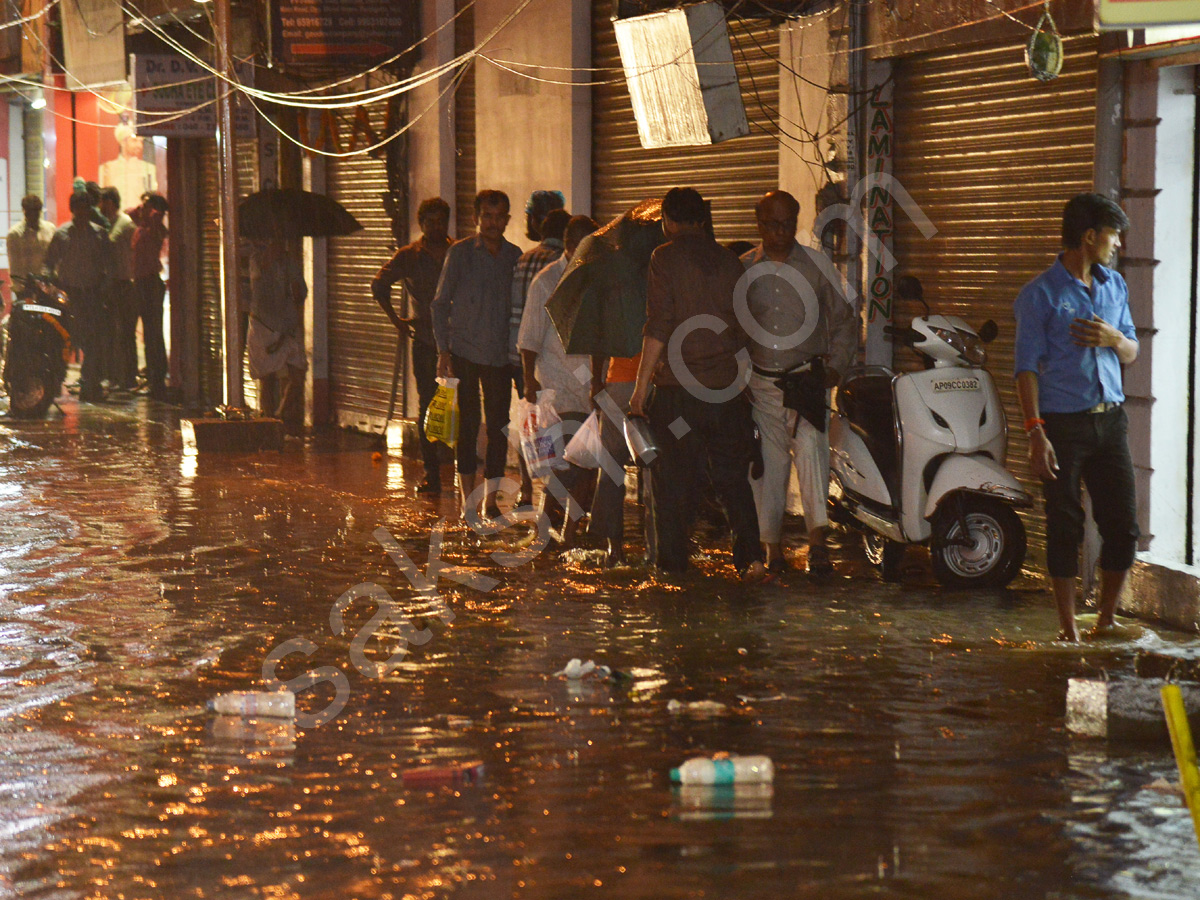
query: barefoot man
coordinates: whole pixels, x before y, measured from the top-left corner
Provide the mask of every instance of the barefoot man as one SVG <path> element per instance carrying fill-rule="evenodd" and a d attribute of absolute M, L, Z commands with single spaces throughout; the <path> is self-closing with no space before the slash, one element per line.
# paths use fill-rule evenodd
<path fill-rule="evenodd" d="M 1030 440 L 1031 470 L 1043 483 L 1047 524 L 1047 561 L 1061 625 L 1060 641 L 1076 641 L 1075 602 L 1079 546 L 1085 531 L 1080 482 L 1087 485 L 1101 539 L 1101 589 L 1096 631 L 1112 628 L 1116 605 L 1133 561 L 1138 537 L 1134 476 L 1128 444 L 1121 366 L 1135 361 L 1139 347 L 1130 313 L 1127 287 L 1121 275 L 1110 268 L 1129 220 L 1118 205 L 1102 195 L 1087 193 L 1075 196 L 1064 208 L 1062 227 L 1063 251 L 1053 265 L 1021 290 L 1014 304 L 1016 321 L 1015 369 L 1018 394 Z"/>

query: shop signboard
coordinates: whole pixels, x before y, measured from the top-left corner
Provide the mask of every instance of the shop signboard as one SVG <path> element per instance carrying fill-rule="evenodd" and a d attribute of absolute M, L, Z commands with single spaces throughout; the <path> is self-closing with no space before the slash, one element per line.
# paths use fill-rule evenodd
<path fill-rule="evenodd" d="M 412 41 L 413 18 L 416 14 L 415 4 L 398 0 L 276 0 L 272 20 L 274 57 L 285 65 L 375 62 L 397 55 L 406 49 Z"/>
<path fill-rule="evenodd" d="M 213 137 L 217 130 L 216 78 L 208 68 L 180 55 L 172 54 L 132 54 L 130 58 L 130 70 L 133 87 L 133 105 L 137 112 L 137 130 L 139 134 L 172 137 Z M 244 96 L 237 95 L 235 105 L 235 131 L 239 137 L 251 137 L 254 133 L 254 108 Z M 238 67 L 237 78 L 240 83 L 252 83 L 252 71 Z"/>
<path fill-rule="evenodd" d="M 1096 16 L 1099 27 L 1103 29 L 1136 29 L 1170 25 L 1185 25 L 1200 22 L 1200 0 L 1096 0 Z"/>

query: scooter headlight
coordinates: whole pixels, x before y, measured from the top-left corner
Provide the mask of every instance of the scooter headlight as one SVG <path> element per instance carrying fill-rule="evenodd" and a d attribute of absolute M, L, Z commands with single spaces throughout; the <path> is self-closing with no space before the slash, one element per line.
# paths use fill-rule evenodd
<path fill-rule="evenodd" d="M 982 365 L 986 357 L 982 342 L 977 335 L 957 329 L 950 329 L 932 326 L 931 330 L 934 335 L 951 347 L 968 363 L 974 365 Z"/>
<path fill-rule="evenodd" d="M 959 332 L 963 337 L 965 345 L 965 349 L 963 353 L 964 358 L 972 365 L 981 366 L 985 364 L 987 356 L 984 343 L 978 335 L 970 333 Z"/>

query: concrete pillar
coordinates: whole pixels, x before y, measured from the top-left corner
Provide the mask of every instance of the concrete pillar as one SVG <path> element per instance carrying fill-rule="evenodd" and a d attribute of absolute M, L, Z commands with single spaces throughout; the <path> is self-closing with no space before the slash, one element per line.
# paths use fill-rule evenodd
<path fill-rule="evenodd" d="M 304 275 L 309 288 L 309 297 L 305 308 L 307 318 L 304 329 L 309 366 L 306 378 L 306 424 L 310 427 L 321 427 L 330 420 L 327 287 L 327 238 L 304 239 Z M 326 157 L 314 155 L 303 158 L 303 187 L 315 193 L 326 194 Z"/>
<path fill-rule="evenodd" d="M 844 91 L 847 84 L 845 54 L 833 55 L 830 51 L 830 17 L 820 16 L 784 24 L 780 30 L 780 116 L 782 121 L 801 125 L 806 133 L 803 137 L 828 131 L 845 116 L 847 99 L 845 93 L 830 93 L 830 87 Z M 780 133 L 779 168 L 780 188 L 793 194 L 800 204 L 798 240 L 817 246 L 811 230 L 816 213 L 817 194 L 826 182 L 825 163 L 835 158 L 845 164 L 844 128 L 838 128 L 835 134 L 822 138 L 815 144 L 810 140 L 795 140 L 787 134 Z M 844 174 L 837 173 L 833 179 L 844 181 Z M 798 130 L 791 124 L 785 131 L 792 133 Z"/>
<path fill-rule="evenodd" d="M 455 136 L 454 99 L 451 87 L 454 75 L 451 71 L 435 81 L 416 89 L 408 97 L 409 120 L 417 120 L 409 132 L 409 213 L 410 239 L 415 239 L 419 233 L 417 210 L 421 200 L 432 197 L 442 197 L 452 207 L 451 222 L 455 222 Z M 435 0 L 422 6 L 422 34 L 430 35 L 424 44 L 420 61 L 413 71 L 415 76 L 454 60 L 454 0 Z"/>

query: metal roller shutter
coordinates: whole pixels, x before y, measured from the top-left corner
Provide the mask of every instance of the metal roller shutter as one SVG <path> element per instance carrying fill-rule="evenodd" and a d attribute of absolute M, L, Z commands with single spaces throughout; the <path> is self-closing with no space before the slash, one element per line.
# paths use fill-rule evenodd
<path fill-rule="evenodd" d="M 898 60 L 895 84 L 895 176 L 937 227 L 937 235 L 925 240 L 897 204 L 895 246 L 899 273 L 913 274 L 921 280 L 927 302 L 935 312 L 961 316 L 976 326 L 991 317 L 1000 325 L 999 337 L 989 348 L 989 366 L 1002 393 L 1010 428 L 1008 465 L 1039 500 L 1039 507 L 1024 516 L 1032 550 L 1044 554 L 1044 519 L 1040 507 L 1040 489 L 1030 474 L 1026 439 L 1012 375 L 1014 332 L 1012 302 L 1021 287 L 1051 263 L 1060 248 L 1061 209 L 1073 194 L 1092 189 L 1093 173 L 1097 41 L 1093 35 L 1064 38 L 1065 64 L 1058 79 L 1044 84 L 1029 76 L 1020 43 L 968 47 Z M 897 324 L 906 324 L 921 309 L 902 305 L 895 310 Z M 904 349 L 895 359 L 898 368 L 915 367 L 915 355 Z"/>
<path fill-rule="evenodd" d="M 477 190 L 475 102 L 475 65 L 471 63 L 462 78 L 455 93 L 455 143 L 456 155 L 455 176 L 456 198 L 455 237 L 462 238 L 475 232 L 473 203 Z M 471 0 L 456 0 L 456 11 L 461 13 L 455 21 L 455 52 L 458 56 L 474 47 L 474 8 Z"/>
<path fill-rule="evenodd" d="M 363 230 L 349 236 L 329 239 L 327 277 L 330 398 L 335 419 L 341 425 L 379 434 L 385 427 L 397 341 L 396 331 L 371 295 L 370 283 L 380 266 L 394 254 L 395 244 L 383 201 L 388 188 L 385 160 L 365 155 L 330 159 L 327 171 L 328 194 L 347 208 L 363 226 Z M 385 104 L 375 104 L 367 109 L 371 124 L 378 134 L 385 133 Z M 393 295 L 398 306 L 402 301 Z"/>
<path fill-rule="evenodd" d="M 597 80 L 613 81 L 593 88 L 593 216 L 603 224 L 647 198 L 660 197 L 674 186 L 692 186 L 711 202 L 716 236 L 721 242 L 740 239 L 758 241 L 753 207 L 762 194 L 778 187 L 779 168 L 778 117 L 779 95 L 778 30 L 765 21 L 730 21 L 729 26 L 735 61 L 751 133 L 713 146 L 646 150 L 640 144 L 611 20 L 612 3 L 598 0 L 593 4 L 593 64 Z"/>

